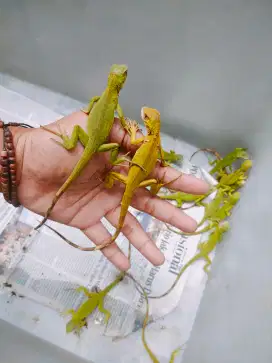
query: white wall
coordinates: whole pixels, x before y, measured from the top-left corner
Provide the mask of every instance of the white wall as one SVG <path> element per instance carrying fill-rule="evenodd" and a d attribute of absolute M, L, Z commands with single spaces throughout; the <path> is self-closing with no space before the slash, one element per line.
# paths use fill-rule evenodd
<path fill-rule="evenodd" d="M 129 77 L 121 99 L 127 113 L 139 118 L 139 109 L 144 103 L 159 108 L 163 116 L 164 128 L 170 133 L 179 132 L 182 137 L 198 144 L 218 146 L 244 144 L 256 148 L 255 140 L 266 136 L 260 134 L 266 129 L 270 114 L 272 74 L 271 70 L 272 58 L 271 38 L 272 30 L 272 2 L 268 0 L 141 0 L 134 1 L 124 0 L 49 0 L 45 1 L 31 0 L 0 0 L 0 70 L 69 95 L 84 102 L 104 87 L 110 63 L 125 62 L 129 67 Z"/>

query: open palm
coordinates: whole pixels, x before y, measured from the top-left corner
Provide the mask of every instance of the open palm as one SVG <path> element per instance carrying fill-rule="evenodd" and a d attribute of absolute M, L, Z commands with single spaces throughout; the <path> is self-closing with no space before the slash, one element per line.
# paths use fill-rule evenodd
<path fill-rule="evenodd" d="M 18 174 L 19 183 L 18 194 L 20 202 L 23 206 L 36 213 L 44 215 L 50 205 L 54 195 L 70 174 L 81 155 L 83 148 L 79 143 L 73 151 L 66 151 L 51 139 L 59 139 L 43 129 L 16 129 L 14 133 L 18 166 Z M 51 214 L 50 218 L 56 221 L 79 229 L 96 244 L 100 244 L 110 237 L 109 233 L 102 224 L 101 220 L 104 216 L 113 226 L 117 226 L 120 210 L 120 203 L 124 186 L 117 183 L 110 189 L 105 188 L 103 181 L 107 171 L 112 168 L 109 161 L 109 153 L 99 153 L 94 156 L 79 178 L 74 181 L 71 186 L 58 201 Z M 196 222 L 170 203 L 152 195 L 147 189 L 139 188 L 134 195 L 132 207 L 150 214 L 162 221 L 188 232 L 196 230 Z M 122 232 L 139 251 L 154 265 L 162 264 L 164 260 L 163 254 L 144 231 L 135 217 L 128 213 Z M 190 175 L 183 175 L 171 184 L 171 189 L 179 190 L 190 193 L 202 194 L 208 191 L 208 184 Z M 47 126 L 52 130 L 66 132 L 70 135 L 74 125 L 78 124 L 86 128 L 86 114 L 82 112 L 76 112 Z M 113 244 L 101 251 L 118 269 L 128 269 L 129 261 L 114 242 Z M 130 145 L 129 138 L 116 120 L 110 135 L 110 142 L 119 142 L 125 151 L 133 153 L 136 149 Z M 179 173 L 171 167 L 162 167 L 158 165 L 152 176 L 168 182 L 178 177 Z"/>

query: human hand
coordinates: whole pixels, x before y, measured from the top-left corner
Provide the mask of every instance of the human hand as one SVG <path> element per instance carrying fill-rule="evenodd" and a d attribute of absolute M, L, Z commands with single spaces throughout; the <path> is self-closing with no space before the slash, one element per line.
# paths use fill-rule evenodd
<path fill-rule="evenodd" d="M 74 150 L 67 151 L 51 140 L 53 134 L 41 129 L 25 129 L 13 128 L 13 132 L 16 151 L 17 164 L 18 196 L 20 202 L 23 206 L 40 215 L 44 215 L 57 191 L 71 173 L 83 150 L 82 145 L 78 144 Z M 97 153 L 92 159 L 79 177 L 72 184 L 59 200 L 51 213 L 50 218 L 56 221 L 79 229 L 97 245 L 103 243 L 111 236 L 101 222 L 101 218 L 105 217 L 113 226 L 117 226 L 120 210 L 120 203 L 125 186 L 116 183 L 112 189 L 105 188 L 103 181 L 107 172 L 112 168 L 109 161 L 109 153 Z M 150 194 L 146 188 L 139 188 L 135 193 L 132 203 L 133 207 L 149 214 L 162 221 L 178 228 L 186 232 L 193 232 L 197 227 L 196 221 L 168 202 Z M 122 232 L 134 246 L 154 265 L 161 265 L 164 261 L 164 256 L 145 232 L 135 217 L 128 212 Z M 207 192 L 209 187 L 205 182 L 192 176 L 184 174 L 171 184 L 171 189 L 197 194 L 203 194 Z M 51 129 L 58 132 L 60 127 L 62 131 L 70 135 L 74 125 L 78 124 L 85 128 L 87 117 L 84 112 L 76 112 L 46 126 Z M 129 261 L 115 243 L 101 251 L 118 269 L 125 270 L 129 268 Z M 130 145 L 129 138 L 116 119 L 110 137 L 110 142 L 118 142 L 126 151 L 136 152 L 135 148 Z M 178 177 L 181 173 L 170 167 L 162 167 L 158 164 L 152 176 L 167 183 Z"/>

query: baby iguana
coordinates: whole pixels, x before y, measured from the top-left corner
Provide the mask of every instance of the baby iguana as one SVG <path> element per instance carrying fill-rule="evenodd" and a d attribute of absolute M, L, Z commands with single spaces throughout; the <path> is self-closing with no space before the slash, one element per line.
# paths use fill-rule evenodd
<path fill-rule="evenodd" d="M 178 274 L 176 279 L 170 288 L 166 292 L 161 295 L 157 296 L 148 296 L 149 298 L 158 299 L 163 297 L 167 295 L 171 292 L 178 282 L 182 275 L 188 267 L 198 260 L 203 259 L 207 262 L 203 268 L 206 273 L 209 273 L 208 268 L 211 264 L 211 261 L 209 255 L 215 248 L 217 244 L 221 242 L 224 233 L 229 230 L 229 224 L 226 220 L 221 224 L 217 224 L 214 229 L 209 236 L 207 241 L 199 243 L 198 248 L 199 252 L 186 263 Z"/>
<path fill-rule="evenodd" d="M 174 193 L 162 195 L 159 195 L 160 198 L 166 200 L 172 200 L 176 201 L 178 209 L 179 208 L 181 208 L 184 202 L 185 203 L 190 203 L 194 202 L 194 205 L 199 205 L 199 202 L 207 196 L 205 195 L 195 195 L 182 192 L 176 192 Z"/>
<path fill-rule="evenodd" d="M 91 292 L 86 288 L 82 286 L 75 290 L 79 292 L 83 291 L 88 299 L 76 310 L 71 309 L 63 314 L 71 314 L 72 316 L 71 320 L 66 324 L 66 332 L 69 333 L 74 332 L 79 335 L 82 328 L 87 325 L 86 319 L 94 312 L 96 308 L 105 315 L 105 323 L 107 324 L 111 316 L 110 312 L 104 308 L 104 299 L 108 292 L 114 288 L 119 282 L 123 280 L 124 276 L 124 271 L 118 275 L 116 279 L 104 289 L 98 292 Z"/>
<path fill-rule="evenodd" d="M 245 182 L 248 178 L 247 173 L 252 166 L 252 161 L 250 160 L 246 160 L 241 164 L 240 168 L 229 174 L 221 173 L 220 173 L 218 178 L 219 182 L 216 187 L 219 189 L 223 190 L 227 193 L 231 193 L 235 191 L 245 184 Z"/>
<path fill-rule="evenodd" d="M 128 69 L 126 65 L 113 64 L 111 67 L 106 88 L 101 96 L 96 96 L 92 98 L 86 110 L 83 111 L 88 114 L 87 125 L 87 133 L 78 125 L 74 126 L 71 137 L 64 134 L 58 133 L 42 126 L 42 128 L 60 137 L 64 142 L 56 142 L 67 150 L 72 150 L 76 145 L 79 140 L 85 148 L 80 159 L 75 166 L 71 174 L 62 186 L 57 192 L 43 219 L 35 229 L 40 228 L 46 221 L 55 205 L 61 196 L 75 179 L 79 176 L 90 160 L 96 152 L 102 152 L 111 151 L 111 161 L 116 160 L 118 153 L 119 143 L 106 143 L 114 122 L 114 114 L 117 109 L 122 126 L 126 129 L 126 124 L 121 107 L 118 102 L 119 94 L 126 80 Z"/>
<path fill-rule="evenodd" d="M 227 167 L 231 167 L 233 163 L 239 159 L 249 159 L 248 153 L 246 148 L 235 148 L 234 151 L 228 154 L 224 157 L 221 159 L 212 161 L 210 164 L 214 166 L 210 172 L 210 174 L 213 174 L 221 171 Z"/>
<path fill-rule="evenodd" d="M 189 236 L 201 234 L 209 231 L 214 228 L 217 224 L 221 222 L 226 218 L 230 216 L 231 211 L 240 199 L 240 193 L 236 192 L 229 196 L 225 197 L 223 192 L 219 191 L 216 196 L 211 202 L 207 204 L 205 209 L 204 216 L 198 225 L 198 229 L 204 222 L 208 222 L 208 225 L 200 230 L 198 230 L 195 232 L 180 232 L 168 226 L 166 227 L 170 230 L 178 234 L 183 235 L 189 235 Z"/>
<path fill-rule="evenodd" d="M 127 127 L 129 128 L 131 135 L 131 143 L 136 145 L 141 143 L 141 145 L 132 158 L 127 176 L 116 172 L 109 172 L 105 182 L 107 187 L 111 188 L 116 180 L 126 185 L 121 202 L 121 209 L 117 229 L 111 238 L 103 243 L 95 247 L 82 247 L 70 241 L 51 227 L 47 226 L 56 233 L 69 244 L 74 247 L 84 251 L 89 251 L 100 250 L 108 246 L 116 240 L 124 224 L 125 218 L 132 200 L 134 193 L 137 188 L 151 186 L 151 192 L 156 194 L 162 186 L 171 183 L 169 182 L 164 184 L 160 181 L 156 179 L 146 179 L 153 170 L 157 161 L 158 151 L 161 155 L 162 150 L 160 136 L 160 113 L 155 109 L 147 107 L 143 107 L 141 113 L 144 123 L 147 129 L 147 135 L 140 138 L 136 139 L 136 135 L 138 128 L 138 124 L 132 121 L 128 123 Z M 120 158 L 118 162 L 123 162 L 126 158 Z M 163 159 L 161 156 L 162 165 L 164 165 Z"/>
<path fill-rule="evenodd" d="M 171 150 L 168 152 L 164 150 L 163 151 L 163 155 L 162 155 L 164 160 L 170 163 L 176 164 L 175 163 L 182 160 L 183 158 L 184 157 L 180 154 L 175 154 L 177 153 L 173 150 Z"/>

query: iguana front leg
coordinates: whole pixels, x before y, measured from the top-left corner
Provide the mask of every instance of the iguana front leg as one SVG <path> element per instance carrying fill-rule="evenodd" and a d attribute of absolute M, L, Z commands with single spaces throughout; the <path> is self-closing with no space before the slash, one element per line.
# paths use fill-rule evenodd
<path fill-rule="evenodd" d="M 123 110 L 122 109 L 120 105 L 118 103 L 116 111 L 117 113 L 121 124 L 125 131 L 126 130 L 130 135 L 130 130 L 128 126 L 128 124 L 124 116 Z"/>
<path fill-rule="evenodd" d="M 112 188 L 115 180 L 120 182 L 124 184 L 128 183 L 127 182 L 127 176 L 121 174 L 116 172 L 109 172 L 106 177 L 105 182 L 105 187 L 108 188 Z"/>
<path fill-rule="evenodd" d="M 81 126 L 77 125 L 75 125 L 73 129 L 72 133 L 70 137 L 65 133 L 59 132 L 59 133 L 48 128 L 44 126 L 41 126 L 41 128 L 61 138 L 63 142 L 62 143 L 54 139 L 51 139 L 55 142 L 67 150 L 71 150 L 76 147 L 76 146 L 79 140 L 84 147 L 88 144 L 89 136 Z M 94 96 L 91 100 L 89 104 L 86 108 L 81 110 L 88 115 L 91 111 L 94 105 L 100 98 L 100 96 Z"/>
<path fill-rule="evenodd" d="M 116 163 L 116 159 L 117 161 L 120 145 L 117 143 L 107 143 L 102 145 L 98 148 L 97 152 L 106 152 L 110 151 L 110 161 L 114 166 Z"/>
<path fill-rule="evenodd" d="M 100 96 L 96 96 L 92 97 L 87 107 L 85 108 L 80 109 L 85 113 L 88 114 L 90 113 L 94 105 L 98 100 L 99 102 Z"/>
<path fill-rule="evenodd" d="M 71 150 L 75 148 L 79 140 L 84 147 L 87 145 L 89 138 L 88 134 L 87 134 L 81 126 L 77 125 L 75 125 L 73 129 L 72 133 L 70 137 L 65 133 L 61 133 L 61 129 L 59 133 L 48 128 L 44 126 L 41 126 L 41 128 L 51 133 L 52 133 L 62 139 L 63 142 L 60 142 L 54 139 L 52 139 L 53 141 L 59 145 L 67 150 Z"/>

